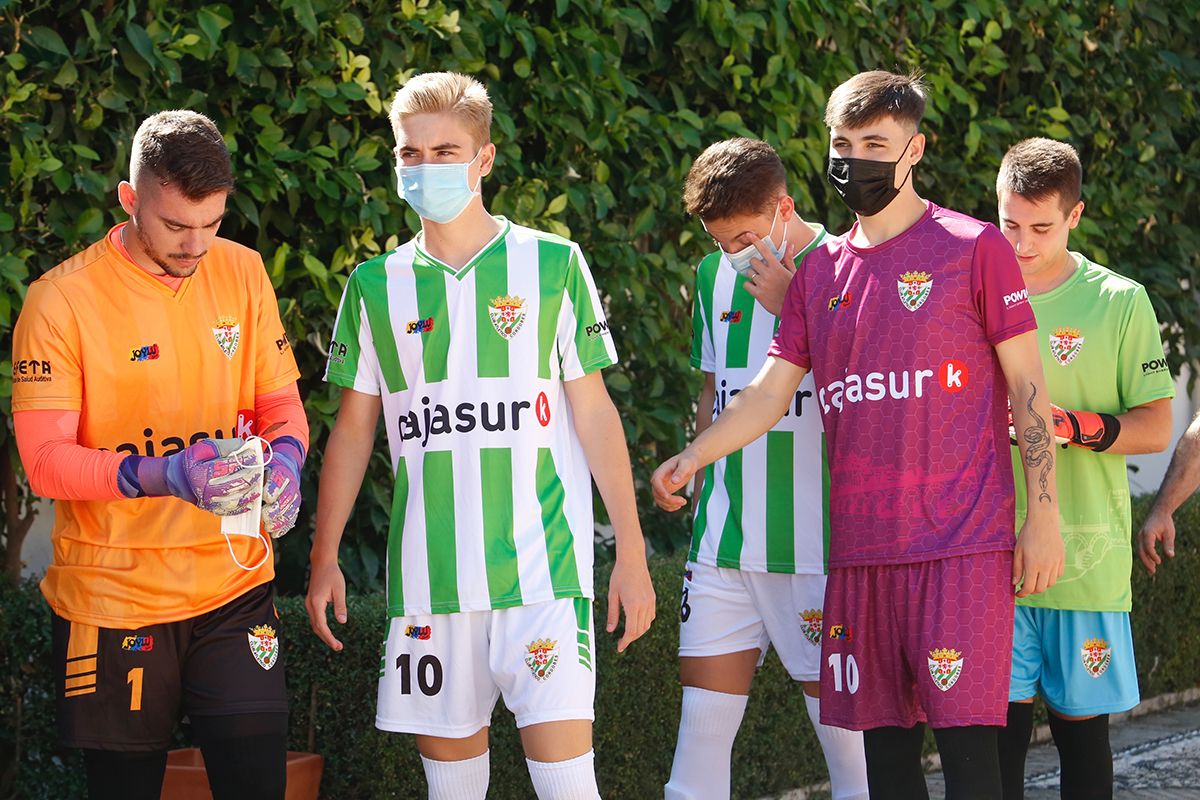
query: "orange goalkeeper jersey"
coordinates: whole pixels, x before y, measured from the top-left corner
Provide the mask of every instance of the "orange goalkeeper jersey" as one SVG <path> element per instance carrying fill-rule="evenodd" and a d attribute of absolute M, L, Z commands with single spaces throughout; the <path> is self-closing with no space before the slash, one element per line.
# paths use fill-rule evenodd
<path fill-rule="evenodd" d="M 79 445 L 147 456 L 171 455 L 202 439 L 251 435 L 256 397 L 296 381 L 299 373 L 280 319 L 276 299 L 258 253 L 228 240 L 216 239 L 194 274 L 173 291 L 118 252 L 106 237 L 48 272 L 30 286 L 13 335 L 13 411 L 55 409 L 80 411 Z M 250 573 L 236 567 L 220 529 L 220 518 L 173 497 L 94 501 L 56 500 L 53 533 L 54 558 L 40 587 L 55 612 L 71 621 L 111 628 L 127 628 L 188 618 L 210 611 L 273 577 L 272 560 Z M 262 540 L 233 536 L 231 545 L 244 565 L 262 558 Z"/>

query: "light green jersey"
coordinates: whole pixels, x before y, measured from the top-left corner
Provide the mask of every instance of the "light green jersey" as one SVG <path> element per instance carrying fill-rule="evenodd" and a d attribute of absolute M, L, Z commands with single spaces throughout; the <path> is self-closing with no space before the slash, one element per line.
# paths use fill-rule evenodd
<path fill-rule="evenodd" d="M 814 386 L 811 372 L 802 382 L 784 417 L 764 436 L 707 467 L 694 521 L 690 560 L 707 565 L 757 572 L 820 574 L 824 571 L 827 537 L 826 513 L 828 482 L 821 418 L 813 400 Z M 714 419 L 755 376 L 764 364 L 779 321 L 745 290 L 744 281 L 719 251 L 706 256 L 698 265 L 691 366 L 715 375 Z M 813 225 L 814 239 L 795 259 L 799 260 L 826 237 L 824 228 Z"/>
<path fill-rule="evenodd" d="M 355 268 L 345 288 L 329 353 L 326 381 L 364 393 L 380 395 L 395 481 L 390 514 L 387 561 L 388 615 L 473 611 L 527 605 L 558 598 L 592 596 L 593 523 L 591 478 L 563 385 L 616 362 L 616 354 L 592 276 L 576 243 L 499 219 L 503 230 L 461 269 L 452 269 L 424 251 L 418 238 Z"/>
<path fill-rule="evenodd" d="M 1145 403 L 1174 396 L 1173 381 L 1166 364 L 1158 323 L 1145 289 L 1139 284 L 1091 262 L 1077 253 L 1070 253 L 1079 266 L 1066 282 L 1047 293 L 1029 296 L 1038 322 L 1037 336 L 1051 402 L 1063 408 L 1118 415 Z M 1048 591 L 1016 600 L 1021 605 L 1069 610 L 1102 611 L 1130 611 L 1131 602 L 1132 539 L 1130 497 L 1125 456 L 1071 446 L 1055 449 L 1061 530 L 1066 547 L 1065 575 Z M 1024 481 L 1016 480 L 1017 530 L 1028 512 Z M 1021 475 L 1019 451 L 1013 446 L 1014 474 Z"/>

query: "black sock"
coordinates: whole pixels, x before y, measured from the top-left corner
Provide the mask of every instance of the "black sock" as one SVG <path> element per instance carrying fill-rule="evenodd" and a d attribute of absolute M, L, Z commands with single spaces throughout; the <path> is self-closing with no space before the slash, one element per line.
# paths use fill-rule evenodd
<path fill-rule="evenodd" d="M 1026 703 L 1009 703 L 1007 717 L 1007 726 L 999 731 L 998 739 L 1000 766 L 1004 800 L 1023 800 L 1025 764 L 1033 727 L 1033 702 Z"/>
<path fill-rule="evenodd" d="M 284 800 L 286 785 L 287 713 L 259 713 L 221 716 L 191 716 L 192 728 L 203 755 L 214 800 Z"/>
<path fill-rule="evenodd" d="M 83 753 L 88 786 L 88 800 L 158 800 L 161 794 L 167 755 L 166 751 L 109 751 L 84 748 Z"/>
<path fill-rule="evenodd" d="M 870 796 L 895 800 L 928 800 L 929 796 L 921 761 L 925 725 L 919 724 L 911 728 L 885 727 L 864 731 L 864 743 Z"/>
<path fill-rule="evenodd" d="M 1109 718 L 1107 714 L 1083 720 L 1071 721 L 1065 720 L 1051 713 L 1049 719 L 1051 731 L 1060 756 L 1061 768 L 1061 797 L 1065 800 L 1110 800 L 1113 796 L 1113 776 L 1112 755 L 1109 738 Z"/>
<path fill-rule="evenodd" d="M 941 758 L 946 785 L 946 800 L 1001 800 L 1002 794 L 997 739 L 999 728 L 991 726 L 968 726 L 936 729 L 934 733 Z"/>

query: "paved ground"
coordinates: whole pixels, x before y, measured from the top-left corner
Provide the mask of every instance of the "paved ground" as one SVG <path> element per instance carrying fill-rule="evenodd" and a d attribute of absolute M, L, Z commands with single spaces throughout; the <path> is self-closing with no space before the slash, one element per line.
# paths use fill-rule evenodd
<path fill-rule="evenodd" d="M 1112 728 L 1111 736 L 1114 758 L 1114 797 L 1124 800 L 1200 800 L 1200 703 L 1117 722 Z M 1059 800 L 1058 754 L 1051 742 L 1031 747 L 1027 763 L 1026 800 Z M 931 800 L 943 800 L 944 790 L 940 774 L 929 776 Z"/>

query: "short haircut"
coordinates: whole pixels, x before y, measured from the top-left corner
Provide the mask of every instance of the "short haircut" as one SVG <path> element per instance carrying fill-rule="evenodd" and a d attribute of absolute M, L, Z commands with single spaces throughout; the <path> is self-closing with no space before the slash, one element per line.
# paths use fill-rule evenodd
<path fill-rule="evenodd" d="M 879 70 L 858 73 L 841 84 L 832 92 L 826 106 L 825 121 L 828 128 L 862 128 L 884 117 L 890 117 L 916 131 L 925 113 L 927 89 L 919 71 L 905 75 Z"/>
<path fill-rule="evenodd" d="M 687 212 L 704 220 L 720 220 L 735 216 L 765 213 L 786 189 L 786 170 L 776 151 L 767 142 L 746 138 L 734 138 L 712 144 L 702 152 L 692 165 L 685 180 L 683 200 Z"/>
<path fill-rule="evenodd" d="M 136 189 L 143 178 L 150 177 L 160 184 L 175 186 L 188 200 L 197 201 L 218 192 L 229 192 L 235 187 L 229 150 L 214 122 L 204 115 L 189 110 L 171 110 L 157 113 L 146 119 L 139 127 L 133 139 L 130 167 L 130 181 Z"/>
<path fill-rule="evenodd" d="M 1082 166 L 1076 149 L 1070 144 L 1046 138 L 1038 137 L 1023 140 L 1009 149 L 1002 161 L 997 178 L 997 194 L 1011 192 L 1035 203 L 1057 196 L 1065 215 L 1069 214 L 1081 199 L 1082 183 Z"/>
<path fill-rule="evenodd" d="M 467 128 L 477 147 L 481 147 L 490 141 L 493 107 L 484 85 L 474 78 L 459 73 L 447 72 L 434 72 L 415 76 L 396 92 L 388 117 L 398 138 L 401 121 L 410 115 L 447 113 L 457 116 Z"/>

